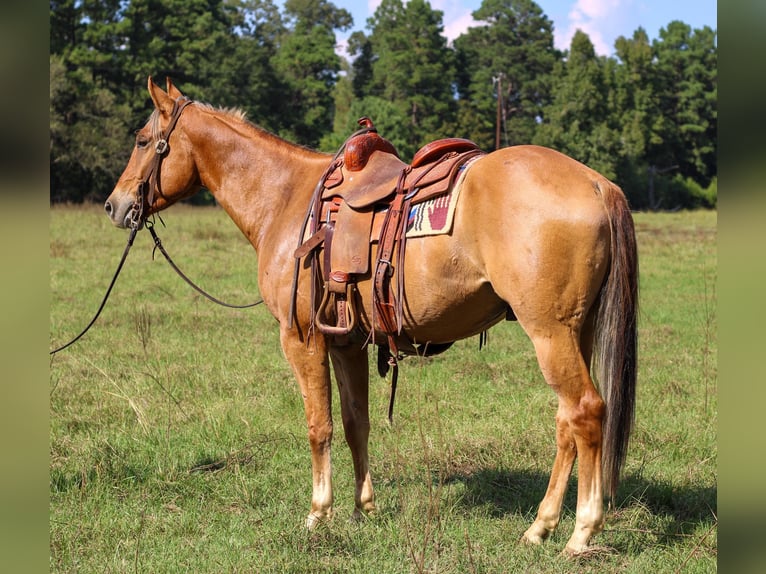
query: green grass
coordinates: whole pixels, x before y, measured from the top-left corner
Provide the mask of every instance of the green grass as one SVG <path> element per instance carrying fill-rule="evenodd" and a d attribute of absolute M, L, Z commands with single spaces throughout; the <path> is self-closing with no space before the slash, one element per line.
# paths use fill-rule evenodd
<path fill-rule="evenodd" d="M 152 262 L 149 233 L 141 232 L 101 319 L 79 343 L 53 357 L 50 366 L 50 569 L 55 572 L 488 572 L 715 572 L 717 552 L 717 422 L 716 213 L 710 212 L 636 215 L 641 264 L 640 364 L 636 428 L 615 510 L 609 512 L 605 531 L 593 541 L 612 550 L 586 559 L 567 559 L 559 555 L 574 526 L 574 472 L 560 528 L 544 546 L 531 548 L 518 543 L 544 493 L 553 458 L 555 398 L 540 375 L 531 344 L 516 323 L 502 323 L 490 332 L 489 345 L 479 352 L 477 339 L 458 342 L 449 352 L 425 361 L 409 359 L 403 363 L 393 428 L 386 423 L 388 384 L 373 374 L 371 381 L 371 462 L 379 513 L 360 525 L 347 521 L 353 509 L 353 476 L 349 452 L 343 439 L 336 395 L 334 465 L 336 516 L 327 526 L 309 534 L 303 527 L 311 490 L 310 460 L 301 397 L 279 348 L 277 325 L 266 309 L 230 310 L 209 303 L 180 280 L 160 256 Z M 52 208 L 50 224 L 51 348 L 75 335 L 96 311 L 128 236 L 114 229 L 99 208 Z M 238 304 L 257 299 L 257 256 L 222 210 L 177 207 L 168 211 L 160 237 L 177 264 L 216 296 Z"/>

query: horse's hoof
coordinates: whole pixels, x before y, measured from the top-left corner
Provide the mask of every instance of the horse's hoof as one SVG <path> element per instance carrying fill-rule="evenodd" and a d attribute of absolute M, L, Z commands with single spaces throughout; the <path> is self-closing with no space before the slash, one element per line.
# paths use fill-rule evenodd
<path fill-rule="evenodd" d="M 361 523 L 376 516 L 377 510 L 374 505 L 366 509 L 355 508 L 352 514 L 349 519 L 349 522 L 354 523 Z"/>
<path fill-rule="evenodd" d="M 547 539 L 550 534 L 550 531 L 543 527 L 537 526 L 535 522 L 528 528 L 522 536 L 521 541 L 523 544 L 536 545 L 540 545 Z"/>
<path fill-rule="evenodd" d="M 520 538 L 519 542 L 522 544 L 531 546 L 533 545 L 537 546 L 543 543 L 545 539 L 539 536 L 531 536 L 526 533 Z"/>
<path fill-rule="evenodd" d="M 331 517 L 331 513 L 321 514 L 323 515 L 313 512 L 308 515 L 308 516 L 305 522 L 305 527 L 310 531 L 314 530 L 321 525 L 326 524 Z"/>
<path fill-rule="evenodd" d="M 349 518 L 349 522 L 353 524 L 360 524 L 368 518 L 366 514 L 358 509 L 355 509 Z"/>

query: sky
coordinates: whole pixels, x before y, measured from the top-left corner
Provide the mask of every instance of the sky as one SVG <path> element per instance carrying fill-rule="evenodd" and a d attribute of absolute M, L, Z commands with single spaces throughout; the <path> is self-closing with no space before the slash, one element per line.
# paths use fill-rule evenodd
<path fill-rule="evenodd" d="M 647 31 L 650 41 L 659 37 L 659 30 L 674 20 L 680 20 L 694 28 L 701 28 L 706 25 L 717 30 L 717 0 L 535 0 L 554 25 L 554 45 L 561 50 L 568 49 L 573 35 L 578 28 L 587 34 L 599 55 L 614 56 L 614 42 L 620 36 L 631 37 L 637 28 L 642 27 Z M 443 11 L 444 35 L 451 41 L 475 23 L 470 14 L 481 6 L 481 0 L 429 0 L 432 8 Z M 366 21 L 380 4 L 380 0 L 331 0 L 337 7 L 346 9 L 352 14 L 354 21 L 354 30 L 362 30 L 367 34 Z M 342 49 L 350 32 L 335 32 Z"/>

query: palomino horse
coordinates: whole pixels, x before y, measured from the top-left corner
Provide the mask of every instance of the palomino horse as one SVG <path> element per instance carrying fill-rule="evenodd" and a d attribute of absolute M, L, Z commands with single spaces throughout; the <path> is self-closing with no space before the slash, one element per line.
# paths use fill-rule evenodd
<path fill-rule="evenodd" d="M 514 316 L 532 341 L 543 376 L 557 396 L 556 453 L 548 487 L 534 521 L 521 540 L 540 544 L 557 526 L 568 481 L 576 456 L 580 458 L 575 527 L 564 551 L 574 554 L 587 551 L 591 537 L 603 528 L 605 491 L 614 499 L 633 421 L 636 372 L 638 270 L 634 228 L 626 199 L 618 187 L 593 170 L 554 150 L 526 145 L 501 149 L 475 160 L 464 177 L 451 233 L 408 240 L 406 261 L 406 302 L 403 330 L 414 340 L 438 346 L 477 334 L 505 318 Z M 280 325 L 281 346 L 299 384 L 304 403 L 312 461 L 313 492 L 307 526 L 311 528 L 332 516 L 333 502 L 330 453 L 332 434 L 330 361 L 338 384 L 345 437 L 352 453 L 355 476 L 355 517 L 376 510 L 368 461 L 368 352 L 363 344 L 341 344 L 311 328 L 311 272 L 303 266 L 299 271 L 294 321 L 289 321 L 293 296 L 294 252 L 313 191 L 332 156 L 291 144 L 245 121 L 242 114 L 189 101 L 168 79 L 166 92 L 149 80 L 148 89 L 156 110 L 138 134 L 129 163 L 104 207 L 117 227 L 139 226 L 147 217 L 206 187 L 256 249 L 259 257 L 258 280 L 263 300 Z M 371 317 L 371 277 L 359 278 L 359 308 Z M 600 394 L 590 375 L 591 361 Z"/>

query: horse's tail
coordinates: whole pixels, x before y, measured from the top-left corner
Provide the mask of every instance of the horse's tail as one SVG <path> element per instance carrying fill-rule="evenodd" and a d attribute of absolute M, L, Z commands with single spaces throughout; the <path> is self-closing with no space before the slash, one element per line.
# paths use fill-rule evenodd
<path fill-rule="evenodd" d="M 633 427 L 637 370 L 638 263 L 637 248 L 633 221 L 627 201 L 620 188 L 611 183 L 600 187 L 610 223 L 611 237 L 611 263 L 606 280 L 601 290 L 595 324 L 594 359 L 594 374 L 607 407 L 603 427 L 603 444 L 602 459 L 604 474 L 605 490 L 614 505 L 622 467 L 625 461 L 630 435 Z"/>

